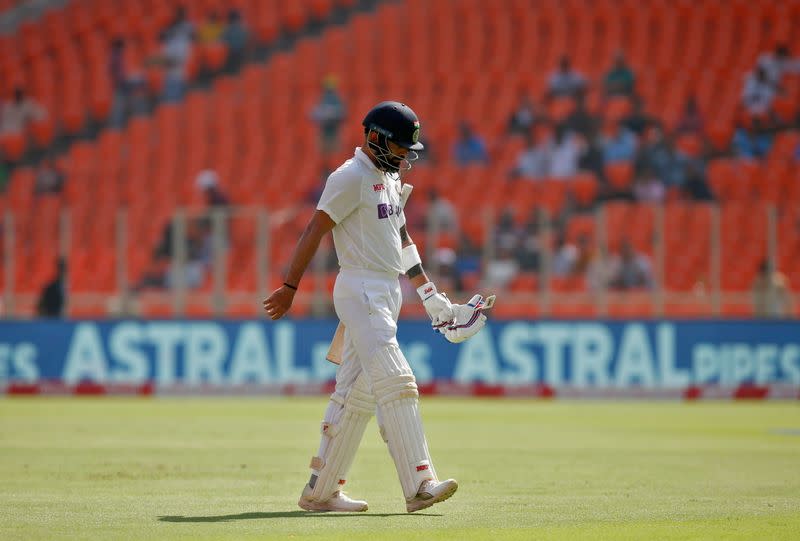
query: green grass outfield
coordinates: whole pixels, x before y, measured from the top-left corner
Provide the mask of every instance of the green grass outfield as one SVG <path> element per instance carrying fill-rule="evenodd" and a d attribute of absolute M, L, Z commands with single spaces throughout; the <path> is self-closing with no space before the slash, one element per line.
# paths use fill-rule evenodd
<path fill-rule="evenodd" d="M 438 474 L 459 479 L 461 487 L 452 499 L 413 516 L 405 514 L 399 482 L 372 420 L 346 487 L 352 495 L 369 500 L 370 512 L 358 515 L 306 514 L 295 503 L 308 475 L 307 465 L 317 446 L 319 423 L 325 403 L 324 398 L 288 399 L 91 399 L 0 399 L 0 539 L 235 539 L 418 540 L 460 539 L 800 539 L 800 406 L 796 403 L 581 402 L 423 398 L 423 415 Z"/>

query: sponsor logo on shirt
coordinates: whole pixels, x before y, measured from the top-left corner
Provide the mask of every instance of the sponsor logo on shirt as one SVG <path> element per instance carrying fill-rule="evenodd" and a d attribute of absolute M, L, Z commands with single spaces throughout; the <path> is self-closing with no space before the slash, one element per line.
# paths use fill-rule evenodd
<path fill-rule="evenodd" d="M 431 287 L 429 287 L 425 289 L 423 294 L 427 294 L 433 291 L 433 288 Z"/>
<path fill-rule="evenodd" d="M 384 184 L 373 184 L 373 191 L 376 192 L 383 191 L 385 188 Z"/>
<path fill-rule="evenodd" d="M 401 210 L 399 205 L 395 205 L 383 203 L 377 205 L 379 219 L 384 219 L 395 214 L 399 214 Z"/>

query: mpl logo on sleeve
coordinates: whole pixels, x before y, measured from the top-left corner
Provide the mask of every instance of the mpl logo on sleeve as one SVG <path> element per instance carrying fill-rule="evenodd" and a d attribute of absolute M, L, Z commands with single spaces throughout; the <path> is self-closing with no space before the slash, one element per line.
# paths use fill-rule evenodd
<path fill-rule="evenodd" d="M 385 189 L 385 185 L 381 183 L 382 184 L 373 184 L 373 191 L 376 192 L 382 191 Z"/>
<path fill-rule="evenodd" d="M 399 205 L 394 205 L 385 203 L 381 203 L 377 205 L 379 219 L 384 219 L 395 214 L 399 215 L 400 211 Z"/>

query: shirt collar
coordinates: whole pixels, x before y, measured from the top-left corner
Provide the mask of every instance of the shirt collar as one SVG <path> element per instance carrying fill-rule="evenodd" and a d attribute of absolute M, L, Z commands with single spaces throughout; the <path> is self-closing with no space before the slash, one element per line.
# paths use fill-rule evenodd
<path fill-rule="evenodd" d="M 383 171 L 377 168 L 366 153 L 362 149 L 361 147 L 356 147 L 354 155 L 355 159 L 359 160 L 370 168 L 374 172 L 378 174 L 383 175 Z"/>

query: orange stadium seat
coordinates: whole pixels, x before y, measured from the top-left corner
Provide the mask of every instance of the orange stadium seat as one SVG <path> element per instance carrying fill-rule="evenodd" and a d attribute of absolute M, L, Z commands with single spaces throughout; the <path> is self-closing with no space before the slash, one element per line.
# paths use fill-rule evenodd
<path fill-rule="evenodd" d="M 30 134 L 0 137 L 2 155 L 13 162 L 28 159 L 29 145 L 37 151 L 61 148 L 61 135 L 75 136 L 61 162 L 68 178 L 60 204 L 33 197 L 33 169 L 14 169 L 4 207 L 25 212 L 72 210 L 76 239 L 74 278 L 78 291 L 115 289 L 114 213 L 127 207 L 129 219 L 129 263 L 131 279 L 140 277 L 169 217 L 177 207 L 203 205 L 193 180 L 200 170 L 214 168 L 235 205 L 266 205 L 275 224 L 273 239 L 295 238 L 303 229 L 310 209 L 289 215 L 318 190 L 323 165 L 335 167 L 364 136 L 352 116 L 374 104 L 377 96 L 395 96 L 414 105 L 433 156 L 406 177 L 422 193 L 435 186 L 458 207 L 462 233 L 481 247 L 490 233 L 484 220 L 464 220 L 478 209 L 511 209 L 520 224 L 536 206 L 561 219 L 568 241 L 596 233 L 595 215 L 584 214 L 603 197 L 629 192 L 634 178 L 633 163 L 608 164 L 599 180 L 590 172 L 568 178 L 504 183 L 525 143 L 523 138 L 505 139 L 506 125 L 521 92 L 531 94 L 539 113 L 562 121 L 576 106 L 571 98 L 544 99 L 550 72 L 565 53 L 590 81 L 586 107 L 609 123 L 619 121 L 631 112 L 630 98 L 604 96 L 599 84 L 616 50 L 623 50 L 636 73 L 637 87 L 648 113 L 672 129 L 681 117 L 687 96 L 695 96 L 706 119 L 706 135 L 677 135 L 674 144 L 688 156 L 713 155 L 706 170 L 709 183 L 720 204 L 723 289 L 746 292 L 766 251 L 766 216 L 762 202 L 778 206 L 778 259 L 791 278 L 799 271 L 800 237 L 792 212 L 800 198 L 800 169 L 795 162 L 800 131 L 778 131 L 766 160 L 750 162 L 728 156 L 739 107 L 742 79 L 761 53 L 794 36 L 800 23 L 800 2 L 580 1 L 542 1 L 533 9 L 525 1 L 502 2 L 488 10 L 475 0 L 383 2 L 329 26 L 334 10 L 358 6 L 357 0 L 306 0 L 297 2 L 196 0 L 113 4 L 102 0 L 74 0 L 20 26 L 15 35 L 0 38 L 0 91 L 22 83 L 50 111 L 47 119 L 31 125 Z M 103 129 L 114 102 L 106 67 L 111 36 L 127 38 L 130 67 L 141 70 L 154 93 L 163 89 L 163 71 L 146 65 L 158 48 L 157 37 L 181 2 L 197 22 L 212 8 L 239 7 L 259 46 L 287 36 L 286 47 L 232 75 L 216 76 L 226 63 L 224 44 L 198 46 L 190 62 L 190 77 L 212 75 L 179 104 L 158 105 L 153 114 L 131 119 L 123 129 Z M 681 202 L 679 190 L 673 189 L 664 211 L 665 282 L 668 290 L 687 293 L 710 283 L 712 206 Z M 327 74 L 336 74 L 349 112 L 340 151 L 324 159 L 315 151 L 319 132 L 309 118 Z M 607 237 L 612 251 L 624 239 L 654 258 L 657 212 L 644 204 L 606 203 Z M 232 222 L 227 289 L 245 292 L 256 290 L 253 227 Z M 34 222 L 20 218 L 26 240 L 36 243 L 19 254 L 30 273 L 20 272 L 20 288 L 33 291 L 51 263 L 38 253 L 51 253 L 55 221 Z M 458 167 L 448 162 L 460 118 L 467 119 L 489 144 L 491 163 L 477 167 Z M 553 277 L 552 291 L 578 297 L 553 307 L 554 316 L 592 317 L 598 313 L 582 279 Z M 613 317 L 646 317 L 655 313 L 648 294 L 639 293 L 608 299 L 607 314 Z M 797 116 L 800 77 L 790 75 L 773 106 L 777 117 L 788 126 Z M 416 59 L 413 67 L 385 62 L 376 43 L 406 42 Z M 665 303 L 667 315 L 709 315 L 708 299 Z M 291 254 L 280 242 L 272 242 L 269 275 L 278 276 Z M 538 275 L 522 273 L 508 285 L 513 292 L 538 291 Z M 171 317 L 170 302 L 145 296 L 142 313 Z M 536 317 L 536 302 L 502 307 L 507 317 Z M 745 304 L 724 303 L 723 314 L 747 315 Z M 189 314 L 208 314 L 208 302 L 188 304 Z M 253 316 L 252 309 L 235 303 L 225 313 Z M 73 313 L 90 315 L 100 309 L 88 301 Z M 454 248 L 459 237 L 447 231 L 439 240 Z M 100 127 L 100 135 L 88 141 L 82 137 Z M 425 231 L 414 231 L 422 245 Z M 476 286 L 481 275 L 469 274 Z"/>

